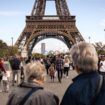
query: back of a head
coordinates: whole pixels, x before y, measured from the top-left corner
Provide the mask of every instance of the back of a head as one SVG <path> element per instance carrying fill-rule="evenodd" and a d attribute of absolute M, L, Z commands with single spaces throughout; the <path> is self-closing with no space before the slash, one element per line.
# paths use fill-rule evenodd
<path fill-rule="evenodd" d="M 105 55 L 101 55 L 101 60 L 104 61 L 105 59 Z"/>
<path fill-rule="evenodd" d="M 73 62 L 74 67 L 76 67 L 82 72 L 86 72 L 84 73 L 88 72 L 95 71 L 98 69 L 98 56 L 94 46 L 92 44 L 84 42 L 80 42 L 76 44 L 71 48 L 71 51 L 70 51 Z"/>
<path fill-rule="evenodd" d="M 25 74 L 27 82 L 28 81 L 32 81 L 34 79 L 38 80 L 42 80 L 45 76 L 45 70 L 46 72 L 44 65 L 43 65 L 39 62 L 33 62 L 35 63 L 31 63 L 27 64 L 25 68 L 26 68 Z"/>

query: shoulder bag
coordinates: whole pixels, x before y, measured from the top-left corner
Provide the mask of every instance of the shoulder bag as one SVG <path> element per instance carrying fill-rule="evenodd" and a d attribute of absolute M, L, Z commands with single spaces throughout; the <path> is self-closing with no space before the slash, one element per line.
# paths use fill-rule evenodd
<path fill-rule="evenodd" d="M 103 77 L 104 76 L 100 75 L 100 78 L 98 87 L 95 95 L 92 101 L 91 105 L 95 105 L 96 102 L 98 98 L 100 92 L 102 88 L 103 81 Z"/>

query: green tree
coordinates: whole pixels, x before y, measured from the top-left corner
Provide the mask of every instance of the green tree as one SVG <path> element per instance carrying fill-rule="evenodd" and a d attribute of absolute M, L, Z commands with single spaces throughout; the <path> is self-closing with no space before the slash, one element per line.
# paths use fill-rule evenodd
<path fill-rule="evenodd" d="M 96 44 L 95 42 L 95 47 L 98 53 L 98 54 L 105 55 L 105 44 L 104 44 L 101 42 L 97 42 Z"/>
<path fill-rule="evenodd" d="M 37 58 L 42 58 L 46 57 L 42 54 L 38 53 L 34 53 L 33 52 L 32 57 L 39 59 Z"/>
<path fill-rule="evenodd" d="M 4 42 L 1 40 L 0 41 L 0 57 L 15 56 L 13 55 L 18 54 L 18 49 L 14 46 L 9 46 Z"/>
<path fill-rule="evenodd" d="M 3 57 L 7 55 L 8 53 L 8 47 L 6 43 L 1 40 L 0 41 L 0 57 Z"/>
<path fill-rule="evenodd" d="M 9 56 L 13 56 L 17 54 L 19 54 L 18 49 L 16 46 L 8 46 L 8 54 Z"/>

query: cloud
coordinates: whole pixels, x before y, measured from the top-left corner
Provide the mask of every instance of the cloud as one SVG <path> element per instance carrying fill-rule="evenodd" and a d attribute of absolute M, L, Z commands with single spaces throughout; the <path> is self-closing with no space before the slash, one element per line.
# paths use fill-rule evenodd
<path fill-rule="evenodd" d="M 101 10 L 105 12 L 105 8 L 101 8 Z"/>
<path fill-rule="evenodd" d="M 103 19 L 100 24 L 105 30 L 105 19 Z"/>
<path fill-rule="evenodd" d="M 14 11 L 0 11 L 0 16 L 16 16 L 24 14 L 22 13 L 24 12 Z"/>

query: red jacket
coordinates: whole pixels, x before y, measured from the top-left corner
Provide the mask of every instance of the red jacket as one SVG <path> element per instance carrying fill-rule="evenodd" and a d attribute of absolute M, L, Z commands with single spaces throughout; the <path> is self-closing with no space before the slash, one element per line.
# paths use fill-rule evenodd
<path fill-rule="evenodd" d="M 4 62 L 0 61 L 0 72 L 1 70 L 4 71 L 6 74 L 6 71 L 4 67 L 3 68 L 3 63 Z"/>

